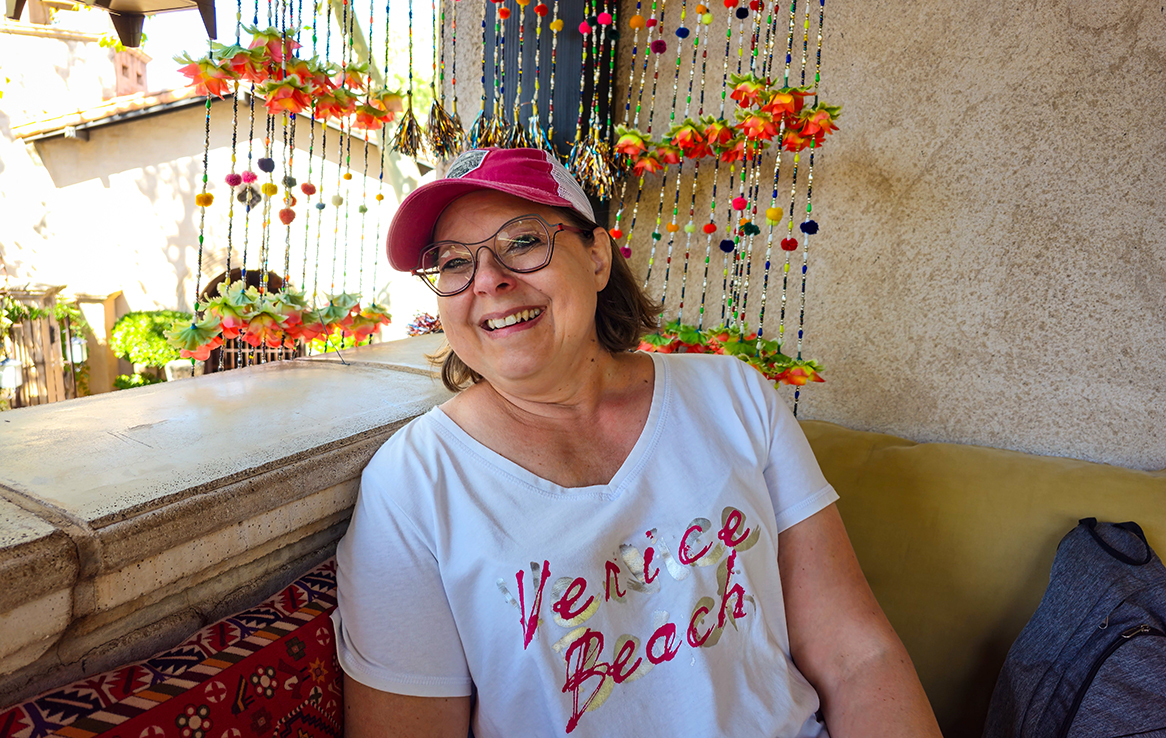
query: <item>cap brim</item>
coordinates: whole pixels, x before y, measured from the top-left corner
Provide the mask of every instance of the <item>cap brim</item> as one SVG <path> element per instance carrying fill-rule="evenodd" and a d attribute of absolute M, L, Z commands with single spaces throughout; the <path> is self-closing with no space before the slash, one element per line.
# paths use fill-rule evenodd
<path fill-rule="evenodd" d="M 575 210 L 575 206 L 564 198 L 553 196 L 543 190 L 510 183 L 496 183 L 467 179 L 442 179 L 424 185 L 408 195 L 397 209 L 388 231 L 386 249 L 390 263 L 395 270 L 410 272 L 418 268 L 421 250 L 432 241 L 432 234 L 437 221 L 450 203 L 462 196 L 478 190 L 495 190 L 537 203 Z"/>

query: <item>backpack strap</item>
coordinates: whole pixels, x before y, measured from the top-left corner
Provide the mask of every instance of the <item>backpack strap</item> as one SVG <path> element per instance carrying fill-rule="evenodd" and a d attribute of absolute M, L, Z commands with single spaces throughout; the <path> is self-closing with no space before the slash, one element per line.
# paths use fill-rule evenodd
<path fill-rule="evenodd" d="M 1114 526 L 1133 534 L 1140 539 L 1145 549 L 1145 557 L 1141 560 L 1134 559 L 1109 545 L 1096 531 L 1097 522 L 1096 518 L 1086 518 L 1079 521 L 1079 525 L 1084 526 L 1098 545 L 1107 553 L 1119 561 L 1128 565 L 1141 566 L 1148 564 L 1152 557 L 1152 551 L 1140 526 L 1134 522 L 1115 523 Z"/>

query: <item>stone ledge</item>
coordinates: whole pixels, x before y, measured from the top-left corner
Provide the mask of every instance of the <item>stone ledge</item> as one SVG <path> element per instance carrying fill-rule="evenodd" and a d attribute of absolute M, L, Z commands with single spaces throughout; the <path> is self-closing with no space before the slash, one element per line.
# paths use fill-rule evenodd
<path fill-rule="evenodd" d="M 0 417 L 0 445 L 6 452 L 0 475 L 0 705 L 10 704 L 44 690 L 149 655 L 177 643 L 204 624 L 259 601 L 329 554 L 346 528 L 362 468 L 374 452 L 398 428 L 449 396 L 432 374 L 424 357 L 443 343 L 439 335 L 365 347 L 326 357 L 271 364 L 123 392 L 9 412 Z"/>

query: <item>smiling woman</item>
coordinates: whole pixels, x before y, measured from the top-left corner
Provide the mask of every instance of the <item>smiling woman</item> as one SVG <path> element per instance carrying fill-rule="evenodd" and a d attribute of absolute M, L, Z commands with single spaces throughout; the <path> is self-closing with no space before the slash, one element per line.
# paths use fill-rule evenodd
<path fill-rule="evenodd" d="M 403 202 L 390 229 L 388 251 L 394 267 L 418 274 L 436 293 L 449 347 L 442 378 L 458 395 L 395 434 L 367 466 L 350 528 L 338 550 L 337 648 L 346 676 L 347 729 L 350 736 L 457 736 L 560 735 L 643 735 L 826 736 L 933 736 L 939 733 L 908 657 L 869 591 L 833 504 L 838 497 L 822 475 L 797 422 L 762 375 L 731 356 L 662 356 L 631 351 L 657 315 L 582 192 L 558 162 L 541 150 L 468 151 L 452 163 L 446 178 L 419 188 Z"/>

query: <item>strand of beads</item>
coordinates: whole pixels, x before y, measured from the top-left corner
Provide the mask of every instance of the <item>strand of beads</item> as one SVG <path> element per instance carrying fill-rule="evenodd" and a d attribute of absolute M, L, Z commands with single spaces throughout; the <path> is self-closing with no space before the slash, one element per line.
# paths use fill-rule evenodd
<path fill-rule="evenodd" d="M 583 131 L 585 115 L 591 106 L 590 101 L 581 99 L 579 107 L 573 144 L 568 154 L 566 167 L 575 179 L 587 190 L 587 171 L 591 164 L 591 157 L 585 148 Z M 581 70 L 585 80 L 588 67 L 588 62 L 592 49 L 590 37 L 597 32 L 585 19 L 579 26 L 579 31 L 582 36 L 581 53 Z M 585 16 L 591 11 L 591 0 L 587 0 L 583 10 Z M 593 98 L 595 92 L 593 87 L 591 93 Z"/>
<path fill-rule="evenodd" d="M 317 191 L 312 181 L 315 134 L 317 121 L 314 106 L 307 109 L 309 132 L 307 157 L 308 161 L 306 180 L 298 186 L 305 199 L 304 240 L 303 262 L 300 285 L 301 289 L 306 291 L 309 259 L 311 225 L 310 220 L 310 213 L 307 209 L 310 198 Z M 312 15 L 310 28 L 312 57 L 316 58 L 318 41 L 317 28 L 317 22 L 319 11 L 319 0 L 313 0 L 312 9 Z"/>
<path fill-rule="evenodd" d="M 785 336 L 785 319 L 788 301 L 788 282 L 792 253 L 798 246 L 796 239 L 792 238 L 793 198 L 791 193 L 791 203 L 789 215 L 790 221 L 786 236 L 781 242 L 781 247 L 785 253 L 782 284 L 778 332 L 778 338 L 779 344 L 784 344 Z M 789 88 L 793 43 L 796 31 L 797 9 L 797 0 L 793 0 L 790 7 L 790 11 L 787 49 L 785 66 L 784 87 Z M 797 165 L 799 159 L 798 152 L 794 151 L 793 179 L 796 183 Z M 777 176 L 775 172 L 775 195 L 777 187 Z"/>
<path fill-rule="evenodd" d="M 650 101 L 647 124 L 645 131 L 645 139 L 649 141 L 651 137 L 655 108 L 654 104 L 659 75 L 659 61 L 661 56 L 667 49 L 667 42 L 662 38 L 657 38 L 649 44 L 649 48 L 652 53 L 653 63 L 652 89 L 649 97 Z M 632 214 L 626 233 L 629 245 L 631 241 L 638 215 L 647 168 L 643 168 L 639 173 L 635 198 L 633 203 Z M 657 20 L 655 17 L 648 19 L 646 24 L 649 28 L 656 27 L 663 28 L 665 8 L 662 1 L 659 6 L 660 16 Z M 640 103 L 637 102 L 636 118 L 638 127 Z M 657 4 L 654 0 L 652 10 L 654 17 L 657 9 Z M 658 234 L 653 240 L 653 246 L 659 239 Z"/>
<path fill-rule="evenodd" d="M 487 67 L 488 31 L 488 12 L 484 10 L 481 23 L 482 37 L 482 42 L 480 86 L 481 90 L 480 103 L 480 110 L 468 133 L 471 148 L 478 148 L 489 145 L 483 138 L 489 123 L 489 117 L 487 111 L 487 92 L 488 88 L 486 78 Z"/>
<path fill-rule="evenodd" d="M 722 241 L 721 249 L 724 253 L 721 307 L 721 321 L 723 325 L 736 322 L 736 303 L 733 297 L 740 276 L 739 271 L 742 267 L 739 249 L 741 232 L 738 216 L 734 216 L 734 211 L 743 212 L 748 202 L 745 192 L 746 173 L 748 160 L 746 140 L 738 134 L 727 143 L 733 148 L 726 148 L 721 158 L 728 157 L 730 168 L 729 187 L 736 181 L 737 160 L 741 162 L 741 185 L 739 194 L 728 202 L 726 231 L 729 237 Z M 745 44 L 745 19 L 750 16 L 746 7 L 735 7 L 738 0 L 725 0 L 725 6 L 734 10 L 734 14 L 738 21 L 737 76 L 742 73 Z"/>
<path fill-rule="evenodd" d="M 213 194 L 208 192 L 209 153 L 210 143 L 212 95 L 208 93 L 206 97 L 205 106 L 204 143 L 201 191 L 195 198 L 195 204 L 199 207 L 198 246 L 194 300 L 192 315 L 192 328 L 196 327 L 199 320 L 200 298 L 206 215 L 206 208 L 213 203 Z"/>
<path fill-rule="evenodd" d="M 663 314 L 663 306 L 667 299 L 667 293 L 671 270 L 672 257 L 675 235 L 681 229 L 677 222 L 681 190 L 684 159 L 678 148 L 671 145 L 669 135 L 666 149 L 657 148 L 657 153 L 663 152 L 671 155 L 667 157 L 662 156 L 667 162 L 676 164 L 676 182 L 670 222 L 665 226 L 668 236 L 664 276 L 661 291 L 662 318 Z M 669 133 L 675 128 L 675 122 L 680 73 L 683 57 L 682 43 L 685 36 L 680 34 L 681 29 L 687 34 L 684 24 L 687 18 L 687 0 L 682 1 L 680 24 L 677 30 L 677 50 L 669 118 Z M 661 187 L 661 194 L 656 216 L 656 227 L 653 235 L 660 233 L 665 198 L 664 194 L 667 175 L 667 169 Z M 692 77 L 696 62 L 694 45 L 694 57 L 690 67 L 689 90 L 686 100 L 683 119 L 687 119 L 690 113 Z M 649 257 L 648 275 L 645 280 L 646 285 L 650 276 L 657 241 L 654 241 Z"/>
<path fill-rule="evenodd" d="M 625 106 L 623 128 L 638 128 L 644 90 L 647 82 L 647 70 L 650 57 L 649 49 L 651 36 L 651 30 L 646 30 L 644 54 L 639 85 L 634 82 L 636 67 L 635 59 L 638 47 L 634 45 L 629 74 L 628 96 Z M 618 240 L 624 236 L 620 226 L 625 206 L 629 181 L 632 177 L 622 165 L 623 177 L 617 210 L 612 231 L 612 237 Z M 647 21 L 640 15 L 641 3 L 637 0 L 636 13 L 629 21 L 629 26 L 633 29 L 634 37 L 633 43 L 638 44 L 639 29 L 647 27 Z M 626 259 L 631 257 L 630 238 L 620 250 Z M 634 116 L 631 112 L 632 89 L 637 89 L 638 93 Z M 621 164 L 625 165 L 630 161 L 630 157 L 625 157 Z"/>
<path fill-rule="evenodd" d="M 554 143 L 554 92 L 556 75 L 558 36 L 564 25 L 563 21 L 559 16 L 559 1 L 555 0 L 553 7 L 553 17 L 549 26 L 552 32 L 551 62 L 548 89 L 548 131 L 547 138 L 549 151 L 558 158 L 558 154 Z"/>
<path fill-rule="evenodd" d="M 709 212 L 709 221 L 701 228 L 706 235 L 706 251 L 699 314 L 698 328 L 703 329 L 706 307 L 708 280 L 710 268 L 712 239 L 719 229 L 715 222 L 717 189 L 719 180 L 719 173 L 722 156 L 715 157 L 712 181 L 712 189 Z M 722 79 L 720 95 L 720 109 L 718 120 L 724 120 L 729 72 L 729 61 L 732 35 L 731 24 L 726 30 L 726 49 L 724 53 L 724 64 L 722 70 Z M 711 126 L 705 129 L 705 137 L 710 147 L 717 143 L 710 132 L 715 127 Z M 732 249 L 732 241 L 721 239 L 720 249 L 725 252 L 725 243 Z M 711 24 L 712 14 L 706 12 L 702 18 L 702 22 Z"/>
<path fill-rule="evenodd" d="M 692 185 L 689 204 L 688 221 L 684 227 L 685 235 L 685 251 L 677 316 L 677 321 L 682 323 L 684 304 L 686 294 L 690 260 L 692 235 L 696 231 L 695 216 L 701 157 L 695 157 L 693 162 Z M 700 120 L 704 115 L 705 81 L 707 74 L 708 40 L 711 33 L 707 31 L 702 35 L 700 30 L 705 24 L 702 19 L 709 10 L 702 4 L 696 7 L 697 21 L 694 25 L 696 33 L 694 40 L 694 55 L 690 74 L 688 96 L 686 111 L 692 97 L 693 74 L 695 70 L 698 48 L 701 61 L 699 100 L 696 119 Z M 706 269 L 709 255 L 706 253 Z"/>
<path fill-rule="evenodd" d="M 522 88 L 523 78 L 523 60 L 525 44 L 525 35 L 523 14 L 530 0 L 516 0 L 518 6 L 518 47 L 515 96 L 513 111 L 513 122 L 507 144 L 511 148 L 528 148 L 532 147 L 532 141 L 525 126 L 521 123 Z"/>
<path fill-rule="evenodd" d="M 765 217 L 768 228 L 766 243 L 763 284 L 760 294 L 760 307 L 757 325 L 758 342 L 760 342 L 765 334 L 765 316 L 771 272 L 774 226 L 780 223 L 782 212 L 777 206 L 778 186 L 782 156 L 781 142 L 785 132 L 785 116 L 782 117 L 777 136 L 778 146 L 776 147 L 772 190 L 770 203 L 765 212 Z M 770 10 L 769 22 L 772 33 L 767 30 L 767 58 L 763 70 L 767 77 L 772 73 L 773 63 L 773 49 L 778 37 L 777 29 L 779 17 Z M 784 76 L 788 80 L 788 61 Z M 792 31 L 788 42 L 792 43 Z"/>
<path fill-rule="evenodd" d="M 531 115 L 528 119 L 528 133 L 533 146 L 550 152 L 545 129 L 542 124 L 539 102 L 541 91 L 541 69 L 542 27 L 541 19 L 547 15 L 549 8 L 540 0 L 533 9 L 535 16 L 535 30 L 534 73 Z"/>
<path fill-rule="evenodd" d="M 818 223 L 810 218 L 812 214 L 812 195 L 815 152 L 815 142 L 811 139 L 810 158 L 807 175 L 806 218 L 800 228 L 804 235 L 803 256 L 797 341 L 797 360 L 802 361 L 805 314 L 805 303 L 808 266 L 809 245 L 812 236 L 818 232 Z M 815 86 L 815 106 L 818 102 L 818 87 L 820 83 L 821 55 L 823 34 L 822 33 L 824 18 L 824 0 L 819 0 L 819 9 L 817 35 L 817 45 L 814 80 Z M 799 385 L 795 390 L 793 411 L 796 417 L 801 390 Z M 807 2 L 807 33 L 808 29 L 809 2 Z M 804 67 L 803 69 L 803 85 L 804 83 Z"/>

